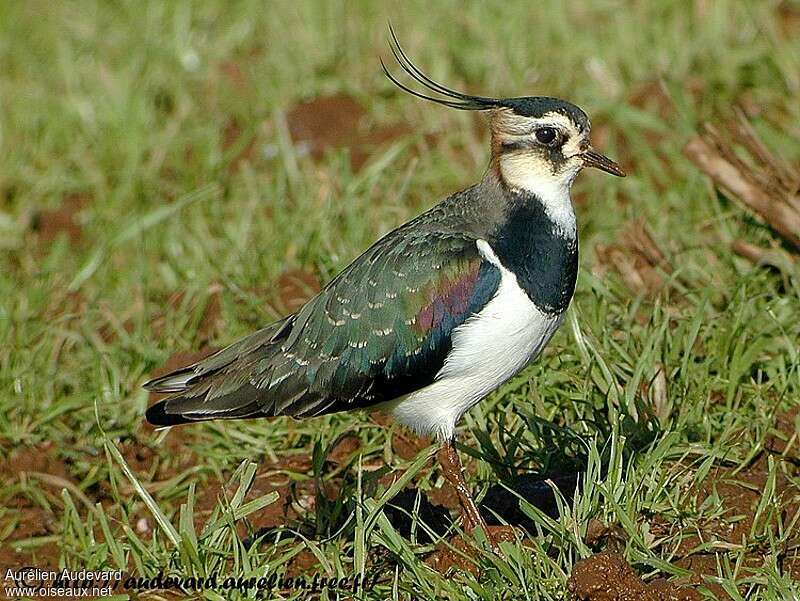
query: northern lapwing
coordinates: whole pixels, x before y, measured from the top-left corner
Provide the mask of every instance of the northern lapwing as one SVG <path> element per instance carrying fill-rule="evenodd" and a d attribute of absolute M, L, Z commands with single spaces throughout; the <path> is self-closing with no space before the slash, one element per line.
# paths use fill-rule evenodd
<path fill-rule="evenodd" d="M 595 167 L 617 176 L 626 175 L 617 163 L 591 148 L 589 119 L 580 107 L 553 97 L 494 98 L 460 93 L 432 80 L 409 60 L 392 30 L 392 52 L 402 70 L 427 91 L 417 91 L 400 82 L 380 61 L 391 82 L 412 95 L 460 110 L 487 112 L 491 134 L 491 159 L 480 182 L 452 195 L 378 240 L 295 313 L 265 327 L 205 359 L 145 384 L 146 389 L 171 395 L 147 409 L 146 419 L 155 426 L 168 426 L 212 420 L 286 416 L 306 418 L 342 411 L 379 408 L 422 435 L 434 436 L 443 444 L 438 456 L 445 475 L 459 496 L 465 530 L 486 526 L 467 487 L 454 442 L 456 425 L 465 412 L 524 368 L 541 352 L 561 323 L 574 293 L 578 268 L 578 240 L 575 215 L 570 198 L 570 186 L 583 167 Z"/>

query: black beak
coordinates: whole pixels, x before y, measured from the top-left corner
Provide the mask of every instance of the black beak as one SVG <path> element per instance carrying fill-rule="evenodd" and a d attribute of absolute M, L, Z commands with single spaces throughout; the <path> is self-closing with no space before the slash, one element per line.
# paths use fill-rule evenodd
<path fill-rule="evenodd" d="M 585 166 L 597 168 L 610 174 L 620 177 L 625 177 L 626 174 L 618 163 L 591 148 L 580 154 Z"/>

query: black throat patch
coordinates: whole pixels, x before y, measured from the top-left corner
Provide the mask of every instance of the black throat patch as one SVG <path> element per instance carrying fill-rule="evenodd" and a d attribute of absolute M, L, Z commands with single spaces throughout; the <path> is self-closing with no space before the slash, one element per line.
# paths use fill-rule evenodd
<path fill-rule="evenodd" d="M 510 193 L 513 197 L 506 220 L 499 225 L 489 243 L 504 267 L 516 275 L 519 284 L 533 303 L 542 311 L 551 314 L 561 314 L 568 307 L 575 289 L 578 267 L 578 238 L 565 237 L 563 231 L 548 216 L 540 199 L 530 193 Z"/>

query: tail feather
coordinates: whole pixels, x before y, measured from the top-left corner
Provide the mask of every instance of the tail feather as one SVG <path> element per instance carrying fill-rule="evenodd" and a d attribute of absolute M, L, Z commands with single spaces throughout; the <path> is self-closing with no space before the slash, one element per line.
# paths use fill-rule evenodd
<path fill-rule="evenodd" d="M 196 363 L 151 380 L 144 384 L 145 389 L 155 392 L 172 395 L 147 409 L 145 417 L 150 424 L 162 427 L 215 419 L 239 419 L 264 415 L 259 397 L 260 390 L 249 381 L 248 375 L 255 355 L 262 357 L 272 344 L 290 329 L 286 327 L 291 317 L 269 326 Z M 238 378 L 234 374 L 241 371 Z"/>
<path fill-rule="evenodd" d="M 195 370 L 196 364 L 175 371 L 160 377 L 155 378 L 146 382 L 143 387 L 149 391 L 160 393 L 166 393 L 179 392 L 185 390 L 188 386 L 190 381 L 197 373 Z"/>
<path fill-rule="evenodd" d="M 152 405 L 146 412 L 146 419 L 152 425 L 162 427 L 218 419 L 237 419 L 259 417 L 263 415 L 256 388 L 249 384 L 232 393 L 215 398 L 210 402 L 206 400 L 206 392 L 199 395 L 177 395 Z"/>

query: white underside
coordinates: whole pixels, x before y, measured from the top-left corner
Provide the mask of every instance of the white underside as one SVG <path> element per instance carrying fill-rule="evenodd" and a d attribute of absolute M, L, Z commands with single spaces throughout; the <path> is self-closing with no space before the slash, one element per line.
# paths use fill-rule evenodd
<path fill-rule="evenodd" d="M 384 404 L 383 410 L 391 413 L 399 421 L 422 435 L 434 436 L 442 441 L 452 438 L 456 424 L 466 411 L 525 367 L 546 345 L 562 321 L 564 315 L 548 315 L 537 309 L 519 285 L 515 275 L 503 267 L 487 242 L 480 240 L 477 244 L 481 255 L 501 270 L 501 280 L 495 296 L 482 310 L 453 331 L 452 349 L 434 382 L 424 388 Z"/>

